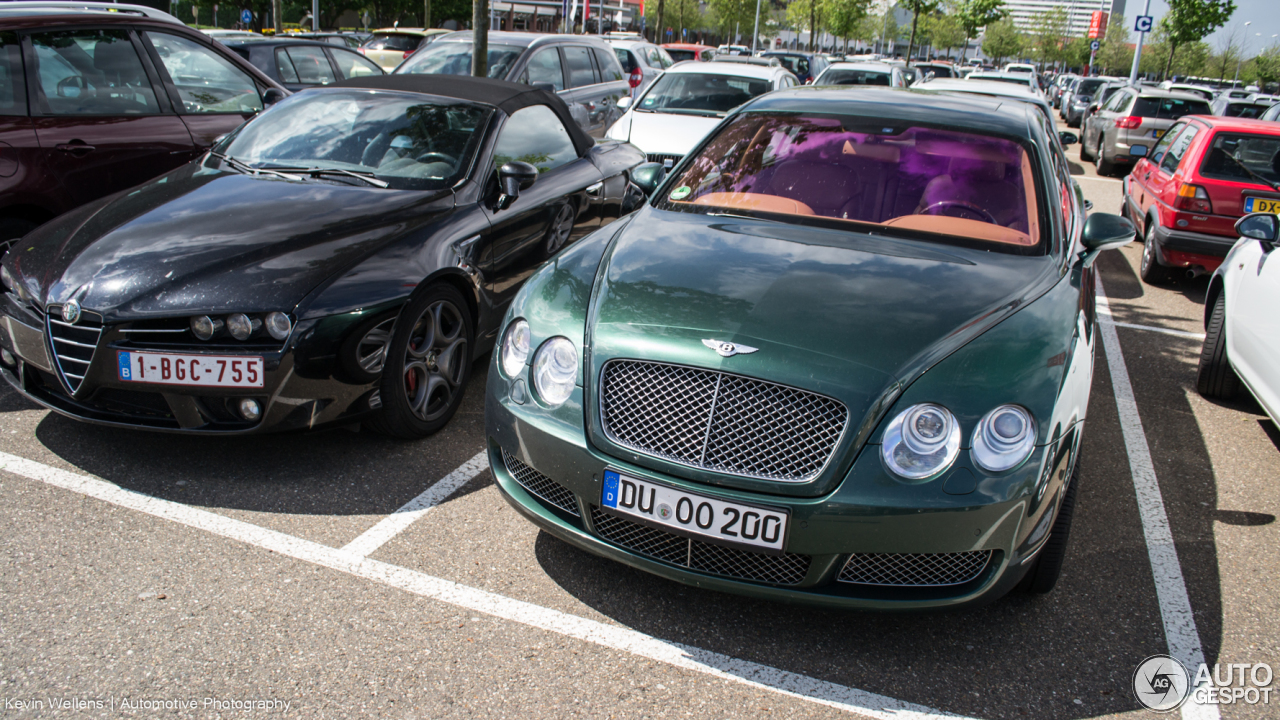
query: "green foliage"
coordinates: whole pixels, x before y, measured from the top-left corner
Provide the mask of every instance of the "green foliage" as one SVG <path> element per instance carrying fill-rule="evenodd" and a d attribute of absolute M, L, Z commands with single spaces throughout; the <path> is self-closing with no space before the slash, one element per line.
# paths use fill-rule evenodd
<path fill-rule="evenodd" d="M 870 6 L 870 0 L 818 0 L 823 23 L 823 29 L 837 37 L 847 39 L 853 37 L 857 34 Z"/>
<path fill-rule="evenodd" d="M 1269 83 L 1280 82 L 1280 47 L 1274 45 L 1253 59 L 1252 64 L 1253 75 L 1258 83 Z"/>
<path fill-rule="evenodd" d="M 1121 21 L 1109 24 L 1099 50 L 1095 59 L 1095 64 L 1107 75 L 1127 75 L 1131 68 L 1134 50 L 1128 47 L 1130 39 L 1130 33 L 1125 22 Z"/>
<path fill-rule="evenodd" d="M 754 25 L 756 4 L 755 0 L 708 0 L 708 6 L 711 11 L 707 23 L 722 35 L 731 39 L 736 26 L 743 35 L 744 39 L 749 40 Z M 669 27 L 673 27 L 669 8 L 664 15 L 664 23 Z M 762 8 L 762 27 L 764 20 Z M 665 0 L 670 3 L 676 0 Z"/>
<path fill-rule="evenodd" d="M 976 37 L 980 29 L 991 25 L 1004 18 L 1007 12 L 1004 8 L 1004 0 L 962 0 L 955 5 L 954 14 L 966 34 L 966 38 Z"/>
<path fill-rule="evenodd" d="M 985 54 L 998 62 L 1002 62 L 1007 58 L 1020 56 L 1025 45 L 1025 39 L 1011 19 L 1003 19 L 987 26 L 982 48 Z"/>
<path fill-rule="evenodd" d="M 1055 63 L 1066 59 L 1065 47 L 1069 27 L 1066 11 L 1061 6 L 1039 14 L 1033 32 L 1034 36 L 1031 40 L 1031 50 L 1036 60 L 1042 65 Z"/>
<path fill-rule="evenodd" d="M 942 4 L 942 0 L 901 0 L 899 4 L 909 10 L 912 14 L 912 22 L 910 38 L 908 42 L 908 49 L 905 57 L 909 62 L 912 58 L 916 42 L 916 36 L 919 22 L 922 16 L 936 12 Z"/>
<path fill-rule="evenodd" d="M 960 22 L 954 14 L 934 14 L 922 19 L 922 24 L 929 43 L 935 48 L 940 48 L 949 51 L 953 48 L 964 46 L 968 38 L 965 31 Z"/>
<path fill-rule="evenodd" d="M 1165 66 L 1165 74 L 1169 74 L 1177 48 L 1181 45 L 1202 39 L 1228 22 L 1236 8 L 1233 0 L 1168 0 L 1169 8 L 1160 23 L 1160 28 L 1167 37 L 1168 51 Z"/>

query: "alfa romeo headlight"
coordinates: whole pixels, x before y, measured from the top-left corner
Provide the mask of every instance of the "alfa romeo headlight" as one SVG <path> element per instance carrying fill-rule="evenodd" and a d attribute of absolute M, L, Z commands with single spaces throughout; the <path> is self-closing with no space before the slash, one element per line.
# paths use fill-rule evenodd
<path fill-rule="evenodd" d="M 0 282 L 6 290 L 7 289 L 16 291 L 18 283 L 7 266 L 0 265 Z"/>
<path fill-rule="evenodd" d="M 530 350 L 530 329 L 528 323 L 523 320 L 517 320 L 509 325 L 503 339 L 500 354 L 502 370 L 510 377 L 518 377 L 527 362 Z"/>
<path fill-rule="evenodd" d="M 959 453 L 960 435 L 958 423 L 952 413 L 940 405 L 924 403 L 912 406 L 894 418 L 886 431 L 882 447 L 882 454 L 884 461 L 891 471 L 904 478 L 916 480 L 924 479 L 940 473 L 953 463 Z"/>
<path fill-rule="evenodd" d="M 534 385 L 540 397 L 548 404 L 554 406 L 564 403 L 570 396 L 576 383 L 578 367 L 578 358 L 575 346 L 569 339 L 562 337 L 555 337 L 544 343 L 535 356 L 533 373 Z"/>
<path fill-rule="evenodd" d="M 1034 420 L 1028 411 L 1017 405 L 1003 405 L 994 409 L 982 418 L 974 431 L 971 454 L 975 463 L 988 471 L 1001 472 L 1017 466 L 1031 453 L 1037 434 Z"/>

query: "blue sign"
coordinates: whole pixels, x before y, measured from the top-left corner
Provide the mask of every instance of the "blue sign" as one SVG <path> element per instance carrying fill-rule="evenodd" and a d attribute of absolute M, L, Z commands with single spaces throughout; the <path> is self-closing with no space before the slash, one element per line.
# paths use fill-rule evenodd
<path fill-rule="evenodd" d="M 602 505 L 609 507 L 616 508 L 618 503 L 619 485 L 620 479 L 618 473 L 611 471 L 605 471 L 604 476 L 604 486 L 602 494 Z"/>
<path fill-rule="evenodd" d="M 1152 31 L 1153 25 L 1153 17 L 1144 15 L 1136 17 L 1135 30 L 1143 33 Z"/>
<path fill-rule="evenodd" d="M 1090 44 L 1091 51 L 1096 52 L 1100 47 L 1100 42 L 1097 40 L 1093 40 Z"/>
<path fill-rule="evenodd" d="M 252 23 L 253 19 L 253 13 L 248 9 L 243 9 L 240 16 L 240 19 L 242 23 L 247 25 Z"/>

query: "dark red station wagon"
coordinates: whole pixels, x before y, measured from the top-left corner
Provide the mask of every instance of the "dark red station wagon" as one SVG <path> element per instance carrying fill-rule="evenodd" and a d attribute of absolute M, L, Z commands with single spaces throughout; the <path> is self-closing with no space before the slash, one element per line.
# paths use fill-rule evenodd
<path fill-rule="evenodd" d="M 1140 271 L 1143 280 L 1150 283 L 1167 280 L 1177 268 L 1194 275 L 1214 271 L 1238 238 L 1233 224 L 1243 215 L 1253 212 L 1280 212 L 1280 123 L 1241 118 L 1210 116 L 1185 116 L 1170 128 L 1148 156 L 1140 160 L 1124 181 L 1124 212 L 1144 234 L 1144 248 Z"/>
<path fill-rule="evenodd" d="M 22 15 L 0 19 L 0 255 L 8 242 L 44 222 L 79 205 L 131 187 L 190 161 L 218 139 L 288 92 L 261 72 L 201 32 L 167 21 L 126 14 L 85 12 L 79 13 Z"/>

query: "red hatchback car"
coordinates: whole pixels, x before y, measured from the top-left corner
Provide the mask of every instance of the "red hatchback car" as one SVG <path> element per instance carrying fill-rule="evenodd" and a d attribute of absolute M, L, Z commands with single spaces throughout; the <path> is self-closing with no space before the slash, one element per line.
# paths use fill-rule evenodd
<path fill-rule="evenodd" d="M 1141 158 L 1124 181 L 1124 206 L 1122 210 L 1144 234 L 1144 250 L 1139 273 L 1145 282 L 1154 283 L 1169 279 L 1176 269 L 1183 269 L 1193 276 L 1214 271 L 1238 238 L 1233 225 L 1241 216 L 1253 212 L 1280 212 L 1280 124 L 1249 119 L 1211 116 L 1185 116 L 1169 129 L 1148 157 Z"/>
<path fill-rule="evenodd" d="M 122 13 L 84 12 L 9 16 L 0 19 L 0 256 L 10 242 L 38 225 L 80 205 L 134 186 L 182 165 L 287 92 L 251 64 L 202 33 L 172 22 Z"/>

